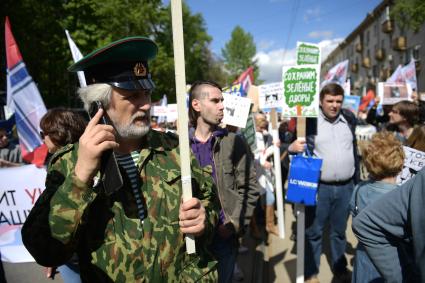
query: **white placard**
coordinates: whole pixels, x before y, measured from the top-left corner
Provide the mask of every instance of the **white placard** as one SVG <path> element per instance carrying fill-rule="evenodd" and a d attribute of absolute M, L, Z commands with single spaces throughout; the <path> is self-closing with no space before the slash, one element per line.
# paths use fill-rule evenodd
<path fill-rule="evenodd" d="M 168 104 L 167 107 L 167 122 L 172 122 L 176 121 L 178 117 L 178 113 L 177 104 Z"/>
<path fill-rule="evenodd" d="M 151 115 L 152 116 L 163 117 L 167 117 L 167 122 L 172 122 L 176 121 L 178 116 L 177 113 L 177 104 L 169 104 L 165 106 L 152 106 Z"/>
<path fill-rule="evenodd" d="M 222 122 L 227 125 L 235 126 L 241 128 L 245 128 L 252 100 L 250 98 L 244 97 L 223 93 L 224 115 Z"/>
<path fill-rule="evenodd" d="M 380 82 L 379 84 L 378 82 L 377 92 L 380 99 L 380 103 L 383 105 L 391 105 L 404 100 L 411 100 L 411 98 L 412 90 L 410 85 L 405 83 L 396 83 Z"/>
<path fill-rule="evenodd" d="M 167 106 L 152 106 L 152 108 L 151 115 L 154 116 L 160 117 L 161 116 L 167 116 Z"/>
<path fill-rule="evenodd" d="M 45 187 L 46 170 L 43 168 L 38 168 L 33 165 L 26 165 L 19 167 L 0 169 L 0 246 L 2 261 L 15 263 L 24 262 L 33 262 L 34 260 L 23 245 L 21 237 L 21 228 L 35 202 L 41 194 Z"/>
<path fill-rule="evenodd" d="M 259 105 L 260 109 L 264 109 L 277 108 L 282 106 L 283 102 L 283 83 L 279 82 L 278 83 L 274 83 L 261 85 L 257 88 L 259 88 Z"/>
<path fill-rule="evenodd" d="M 420 151 L 409 147 L 403 146 L 403 148 L 405 155 L 404 165 L 402 170 L 401 172 L 397 177 L 397 184 L 401 184 L 407 181 L 415 175 L 425 166 L 425 152 Z"/>

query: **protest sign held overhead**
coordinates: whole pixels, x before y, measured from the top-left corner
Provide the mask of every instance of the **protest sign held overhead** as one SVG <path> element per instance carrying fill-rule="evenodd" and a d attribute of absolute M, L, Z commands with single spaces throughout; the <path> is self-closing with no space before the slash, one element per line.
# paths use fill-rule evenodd
<path fill-rule="evenodd" d="M 297 52 L 296 59 L 297 65 L 311 65 L 320 64 L 321 60 L 321 56 L 320 49 L 319 45 L 311 43 L 301 42 L 297 42 Z"/>
<path fill-rule="evenodd" d="M 403 83 L 391 83 L 385 82 L 387 83 L 378 83 L 377 92 L 377 93 L 380 98 L 380 103 L 383 105 L 391 105 L 403 100 L 410 100 L 411 96 L 412 90 L 409 84 Z"/>
<path fill-rule="evenodd" d="M 305 65 L 301 66 L 295 66 L 283 67 L 283 86 L 284 96 L 282 113 L 283 117 L 317 117 L 319 112 L 319 99 L 318 95 L 319 91 L 320 69 L 319 65 Z"/>
<path fill-rule="evenodd" d="M 275 83 L 260 85 L 259 88 L 259 105 L 260 109 L 266 111 L 272 108 L 277 108 L 282 106 L 283 101 L 283 85 L 280 81 L 279 83 Z"/>
<path fill-rule="evenodd" d="M 227 93 L 223 93 L 224 115 L 222 122 L 227 125 L 235 126 L 241 128 L 245 128 L 249 113 L 251 105 L 251 99 L 244 97 L 233 95 Z"/>

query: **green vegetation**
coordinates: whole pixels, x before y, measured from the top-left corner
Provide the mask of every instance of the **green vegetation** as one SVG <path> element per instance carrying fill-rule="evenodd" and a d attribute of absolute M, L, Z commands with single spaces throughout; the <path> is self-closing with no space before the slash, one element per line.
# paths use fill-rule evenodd
<path fill-rule="evenodd" d="M 253 36 L 249 33 L 244 31 L 242 27 L 236 26 L 233 30 L 231 34 L 231 39 L 227 42 L 222 50 L 222 55 L 224 59 L 226 69 L 229 75 L 227 81 L 228 86 L 239 77 L 238 76 L 250 66 L 254 66 L 254 75 L 257 86 L 259 83 L 258 78 L 258 74 L 259 70 L 255 60 L 252 60 L 256 53 L 256 46 L 254 42 Z"/>
<path fill-rule="evenodd" d="M 29 72 L 37 84 L 41 94 L 48 108 L 58 106 L 78 107 L 79 103 L 76 97 L 76 90 L 78 86 L 77 74 L 69 73 L 67 69 L 73 62 L 64 30 L 68 29 L 77 46 L 83 54 L 87 54 L 93 50 L 115 40 L 128 36 L 140 35 L 148 36 L 156 41 L 159 46 L 159 55 L 151 64 L 152 75 L 157 87 L 153 94 L 153 101 L 160 99 L 163 94 L 167 94 L 170 104 L 175 101 L 174 63 L 173 54 L 171 18 L 170 7 L 164 5 L 162 0 L 39 0 L 5 0 L 0 2 L 0 11 L 2 27 L 2 32 L 0 36 L 0 48 L 1 52 L 0 67 L 3 71 L 0 77 L 0 90 L 6 90 L 6 56 L 4 46 L 4 22 L 5 16 L 9 16 L 13 33 Z M 203 17 L 199 14 L 192 14 L 188 6 L 183 3 L 183 13 L 186 67 L 186 79 L 188 84 L 197 79 L 213 79 L 225 84 L 225 76 L 222 69 L 222 62 L 213 55 L 209 47 L 212 38 L 207 33 Z"/>

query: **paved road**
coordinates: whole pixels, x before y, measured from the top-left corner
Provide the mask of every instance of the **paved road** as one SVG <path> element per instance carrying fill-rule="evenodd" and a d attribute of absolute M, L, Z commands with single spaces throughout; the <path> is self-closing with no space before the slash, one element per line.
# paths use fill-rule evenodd
<path fill-rule="evenodd" d="M 286 282 L 284 283 L 296 282 L 296 248 L 295 243 L 289 239 L 291 232 L 291 224 L 295 221 L 292 211 L 291 204 L 285 204 L 285 228 L 286 236 L 284 240 L 272 235 L 268 238 L 268 244 L 253 240 L 248 234 L 244 239 L 244 243 L 247 243 L 251 248 L 249 252 L 245 254 L 239 254 L 238 260 L 239 264 L 245 275 L 244 280 L 239 282 L 255 283 L 278 282 Z M 320 283 L 338 283 L 333 277 L 329 264 L 330 260 L 329 255 L 329 239 L 324 239 L 323 247 L 324 251 L 321 257 L 321 262 L 319 276 Z M 347 259 L 349 264 L 348 268 L 351 272 L 353 261 L 354 249 L 357 245 L 357 241 L 351 229 L 351 217 L 347 227 L 347 237 L 348 241 L 346 253 Z M 262 272 L 261 277 L 259 272 Z"/>
<path fill-rule="evenodd" d="M 51 283 L 55 282 L 56 283 L 63 283 L 63 281 L 59 274 L 56 275 L 54 280 L 46 278 L 43 271 L 44 267 L 40 266 L 35 263 L 3 263 L 4 268 L 6 276 L 7 283 Z"/>
<path fill-rule="evenodd" d="M 244 246 L 248 247 L 249 251 L 239 254 L 238 261 L 239 266 L 244 274 L 244 280 L 239 282 L 257 282 L 261 283 L 266 282 L 295 282 L 296 266 L 296 249 L 293 241 L 289 240 L 291 232 L 290 228 L 294 218 L 290 204 L 285 204 L 285 223 L 286 239 L 281 239 L 272 235 L 268 238 L 268 246 L 264 240 L 258 240 L 254 239 L 247 233 L 243 240 Z M 40 283 L 53 282 L 64 283 L 58 274 L 54 280 L 45 278 L 42 267 L 34 263 L 26 263 L 18 264 L 4 263 L 6 278 L 8 283 Z M 332 282 L 336 283 L 331 273 L 327 257 L 328 245 L 324 243 L 324 248 L 325 252 L 322 254 L 319 278 L 321 282 L 325 283 Z M 347 257 L 349 264 L 349 269 L 352 270 L 352 260 L 355 246 L 358 244 L 351 230 L 351 219 L 347 227 L 348 249 Z"/>

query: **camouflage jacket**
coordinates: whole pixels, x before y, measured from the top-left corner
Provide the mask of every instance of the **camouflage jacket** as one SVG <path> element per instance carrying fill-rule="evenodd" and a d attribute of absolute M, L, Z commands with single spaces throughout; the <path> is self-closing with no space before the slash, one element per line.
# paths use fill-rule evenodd
<path fill-rule="evenodd" d="M 22 230 L 23 242 L 38 263 L 47 266 L 55 266 L 63 264 L 75 251 L 78 255 L 82 280 L 88 282 L 217 282 L 216 262 L 205 248 L 209 245 L 218 217 L 218 203 L 214 191 L 212 179 L 199 166 L 194 157 L 191 157 L 193 196 L 201 200 L 207 214 L 206 229 L 202 236 L 196 238 L 197 253 L 191 256 L 186 253 L 184 236 L 179 229 L 179 205 L 182 198 L 179 160 L 178 141 L 174 135 L 150 131 L 146 139 L 149 146 L 141 151 L 138 163 L 146 217 L 142 223 L 138 217 L 136 203 L 129 181 L 122 169 L 124 187 L 108 197 L 97 188 L 90 188 L 75 177 L 74 170 L 77 158 L 78 144 L 66 146 L 51 159 L 46 182 L 46 189 L 33 208 Z"/>

